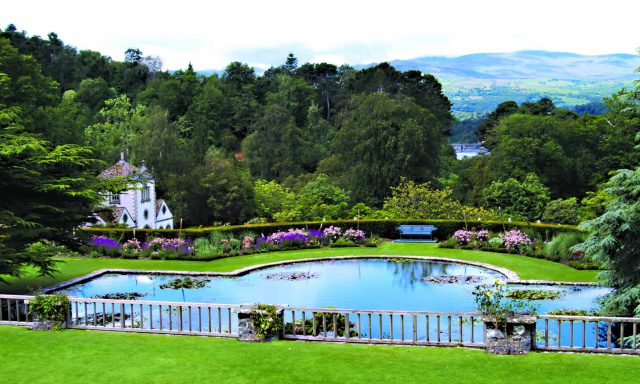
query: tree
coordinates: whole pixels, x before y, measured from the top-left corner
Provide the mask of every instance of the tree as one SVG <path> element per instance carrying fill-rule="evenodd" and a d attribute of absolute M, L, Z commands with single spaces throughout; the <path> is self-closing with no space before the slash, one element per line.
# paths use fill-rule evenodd
<path fill-rule="evenodd" d="M 315 167 L 314 147 L 306 138 L 304 131 L 297 126 L 294 119 L 285 107 L 275 104 L 268 104 L 253 126 L 253 132 L 242 142 L 245 155 L 253 176 L 259 179 L 283 181 L 288 176 L 301 174 L 307 170 L 312 171 Z"/>
<path fill-rule="evenodd" d="M 423 183 L 417 184 L 413 181 L 403 177 L 398 185 L 391 188 L 391 196 L 385 198 L 383 210 L 389 213 L 391 217 L 395 218 L 428 219 L 451 219 L 460 217 L 462 207 L 460 203 L 452 199 L 452 190 L 448 188 L 440 189 L 434 189 L 430 183 Z"/>
<path fill-rule="evenodd" d="M 254 196 L 256 208 L 255 212 L 257 217 L 272 220 L 277 215 L 284 211 L 291 211 L 293 208 L 295 200 L 295 194 L 288 188 L 280 184 L 275 181 L 257 180 L 254 185 Z"/>
<path fill-rule="evenodd" d="M 600 216 L 580 224 L 580 228 L 589 232 L 589 237 L 580 247 L 585 250 L 585 255 L 605 264 L 605 272 L 600 273 L 608 286 L 612 287 L 615 291 L 605 297 L 601 311 L 607 315 L 631 317 L 640 315 L 640 264 L 640 166 L 632 170 L 621 170 L 608 181 L 605 190 L 611 197 L 604 213 Z"/>
<path fill-rule="evenodd" d="M 349 197 L 345 190 L 332 184 L 327 175 L 321 174 L 305 185 L 296 196 L 295 203 L 296 219 L 301 220 L 311 220 L 334 219 L 344 218 L 348 211 L 348 205 Z"/>
<path fill-rule="evenodd" d="M 576 197 L 566 199 L 558 199 L 550 201 L 545 208 L 541 220 L 546 223 L 552 223 L 576 225 L 580 222 L 579 206 Z"/>
<path fill-rule="evenodd" d="M 220 82 L 215 76 L 207 78 L 200 92 L 192 101 L 186 113 L 179 121 L 179 126 L 183 136 L 188 139 L 193 150 L 196 158 L 202 158 L 210 146 L 213 145 L 229 150 L 237 148 L 239 144 L 229 125 L 229 116 L 228 100 L 224 97 Z"/>
<path fill-rule="evenodd" d="M 392 185 L 398 185 L 402 176 L 421 182 L 432 181 L 438 174 L 440 149 L 445 140 L 441 126 L 430 111 L 417 105 L 412 99 L 402 96 L 392 96 L 382 93 L 353 96 L 347 109 L 340 118 L 342 122 L 336 134 L 331 150 L 332 156 L 322 161 L 318 168 L 336 179 L 339 184 L 351 192 L 354 200 L 372 206 L 379 206 Z"/>
<path fill-rule="evenodd" d="M 45 255 L 30 254 L 27 249 L 28 244 L 43 238 L 67 244 L 72 242 L 73 230 L 87 220 L 97 202 L 102 200 L 100 193 L 104 185 L 95 177 L 98 163 L 92 159 L 90 149 L 70 144 L 55 146 L 33 134 L 29 133 L 22 127 L 19 108 L 10 108 L 0 109 L 0 224 L 0 275 L 20 275 L 24 266 L 33 266 L 42 274 L 51 274 L 55 269 L 55 261 Z"/>
<path fill-rule="evenodd" d="M 204 164 L 201 170 L 203 175 L 199 183 L 206 200 L 208 210 L 206 214 L 210 219 L 208 223 L 215 221 L 234 223 L 241 223 L 252 217 L 254 211 L 253 198 L 253 185 L 250 174 L 242 165 L 232 158 L 228 158 L 222 150 L 212 147 L 207 152 L 204 158 Z"/>
<path fill-rule="evenodd" d="M 505 214 L 510 215 L 517 219 L 531 220 L 537 220 L 541 218 L 544 209 L 549 200 L 549 192 L 548 188 L 544 186 L 536 175 L 531 173 L 526 176 L 522 182 L 514 178 L 509 178 L 503 181 L 495 181 L 488 187 L 483 192 L 485 204 L 489 207 L 498 210 L 503 210 Z"/>
<path fill-rule="evenodd" d="M 140 105 L 134 107 L 131 103 L 130 99 L 124 94 L 119 97 L 105 101 L 105 107 L 98 112 L 102 122 L 91 125 L 85 129 L 85 136 L 88 142 L 95 148 L 101 159 L 108 162 L 116 158 L 118 152 L 123 151 L 128 155 L 132 143 L 139 130 L 139 123 L 142 117 L 144 107 Z"/>

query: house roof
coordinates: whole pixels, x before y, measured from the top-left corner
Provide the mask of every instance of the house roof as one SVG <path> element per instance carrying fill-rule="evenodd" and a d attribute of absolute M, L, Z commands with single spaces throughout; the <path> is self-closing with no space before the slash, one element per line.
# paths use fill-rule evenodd
<path fill-rule="evenodd" d="M 125 207 L 121 207 L 115 206 L 117 207 L 106 207 L 103 209 L 98 210 L 95 214 L 106 223 L 119 223 L 123 216 L 125 212 L 128 214 L 129 218 L 135 222 L 134 218 L 128 212 Z"/>
<path fill-rule="evenodd" d="M 109 168 L 100 173 L 100 177 L 104 179 L 118 177 L 126 177 L 133 176 L 132 178 L 135 180 L 151 180 L 153 179 L 151 174 L 145 165 L 144 160 L 140 169 L 124 160 L 124 155 L 125 154 L 121 153 L 121 159 Z"/>

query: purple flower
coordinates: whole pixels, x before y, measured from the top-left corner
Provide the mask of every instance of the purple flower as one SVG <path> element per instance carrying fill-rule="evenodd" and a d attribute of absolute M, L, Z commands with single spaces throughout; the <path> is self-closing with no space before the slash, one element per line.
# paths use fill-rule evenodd
<path fill-rule="evenodd" d="M 104 236 L 94 236 L 91 241 L 91 242 L 94 247 L 107 249 L 110 248 L 120 248 L 120 244 L 117 241 Z"/>

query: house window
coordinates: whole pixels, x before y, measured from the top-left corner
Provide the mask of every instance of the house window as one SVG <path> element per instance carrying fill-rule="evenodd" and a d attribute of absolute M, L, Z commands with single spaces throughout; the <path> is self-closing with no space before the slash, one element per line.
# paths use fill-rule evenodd
<path fill-rule="evenodd" d="M 110 194 L 109 192 L 109 203 L 112 204 L 120 204 L 120 193 L 115 193 L 111 192 Z"/>
<path fill-rule="evenodd" d="M 125 214 L 123 217 L 123 222 L 126 224 L 128 221 L 128 216 Z"/>
<path fill-rule="evenodd" d="M 163 205 L 162 208 L 162 213 L 165 214 L 166 214 L 166 206 Z"/>
<path fill-rule="evenodd" d="M 141 200 L 142 202 L 146 202 L 150 201 L 150 187 L 146 185 L 145 185 L 142 190 L 142 196 Z"/>
<path fill-rule="evenodd" d="M 149 216 L 149 211 L 145 209 L 143 213 L 144 219 L 147 220 Z"/>

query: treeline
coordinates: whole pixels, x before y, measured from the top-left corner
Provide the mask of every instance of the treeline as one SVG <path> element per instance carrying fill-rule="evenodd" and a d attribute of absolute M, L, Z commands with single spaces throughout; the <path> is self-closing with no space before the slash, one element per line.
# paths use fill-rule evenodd
<path fill-rule="evenodd" d="M 299 63 L 292 53 L 281 64 L 258 75 L 246 64 L 232 61 L 220 75 L 201 76 L 190 67 L 173 72 L 162 71 L 161 59 L 130 48 L 121 63 L 94 51 L 79 51 L 63 42 L 52 32 L 46 40 L 9 26 L 0 34 L 2 107 L 18 108 L 23 128 L 55 145 L 73 144 L 91 149 L 104 167 L 113 164 L 122 150 L 134 165 L 144 160 L 156 176 L 159 193 L 167 199 L 176 217 L 183 218 L 186 226 L 285 220 L 316 220 L 360 217 L 465 218 L 481 215 L 485 218 L 541 219 L 569 223 L 598 214 L 608 196 L 598 188 L 612 170 L 637 164 L 638 156 L 632 146 L 638 118 L 620 113 L 627 103 L 615 94 L 605 102 L 609 112 L 596 116 L 556 108 L 549 99 L 526 103 L 504 102 L 478 125 L 478 134 L 492 154 L 459 161 L 447 143 L 452 125 L 451 105 L 436 77 L 416 71 L 399 71 L 385 63 L 361 70 L 324 63 Z M 458 124 L 453 130 L 469 131 Z"/>

